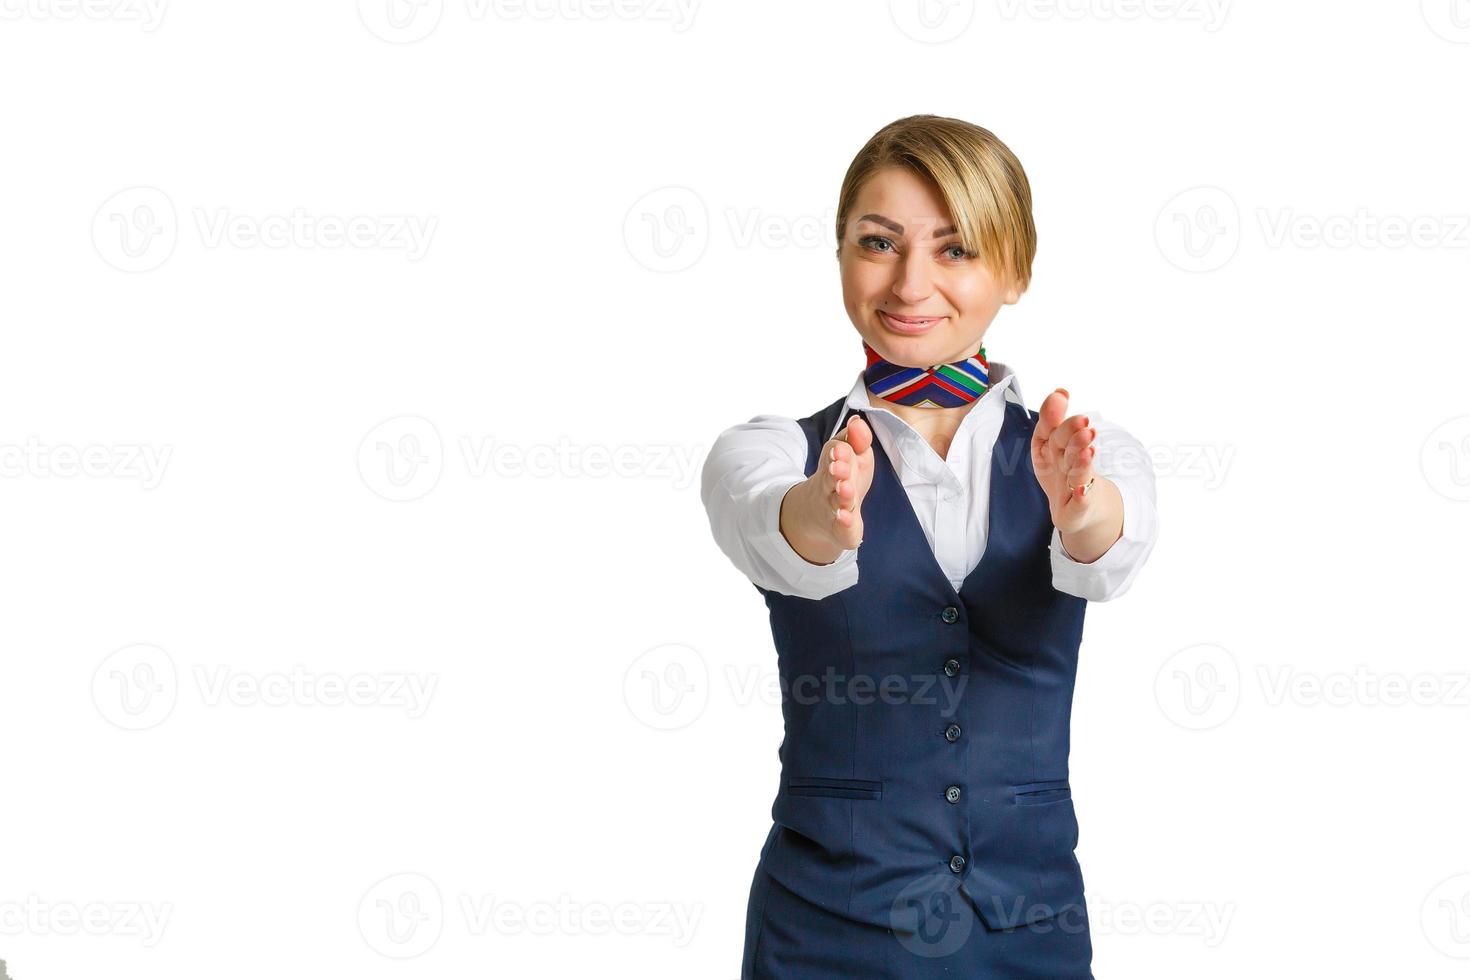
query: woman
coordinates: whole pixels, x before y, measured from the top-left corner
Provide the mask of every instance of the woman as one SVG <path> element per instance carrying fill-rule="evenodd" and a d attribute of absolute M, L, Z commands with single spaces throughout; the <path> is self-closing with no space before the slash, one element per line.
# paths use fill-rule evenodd
<path fill-rule="evenodd" d="M 1014 372 L 987 358 L 982 339 L 1001 306 L 1015 303 L 1028 286 L 1036 241 L 1028 181 L 1017 158 L 988 131 L 960 120 L 924 115 L 897 120 L 874 135 L 853 160 L 841 188 L 836 221 L 844 304 L 867 358 L 849 394 L 804 419 L 762 415 L 722 432 L 705 463 L 701 491 L 718 544 L 762 594 L 769 609 L 783 692 L 782 776 L 749 898 L 742 979 L 881 977 L 1090 978 L 1091 948 L 1068 773 L 1070 707 L 1086 603 L 1122 595 L 1144 563 L 1157 536 L 1153 477 L 1139 443 L 1118 426 L 1067 411 L 1068 392 L 1058 388 L 1032 413 L 1024 406 Z M 1096 455 L 1101 445 L 1113 456 L 1106 473 Z"/>

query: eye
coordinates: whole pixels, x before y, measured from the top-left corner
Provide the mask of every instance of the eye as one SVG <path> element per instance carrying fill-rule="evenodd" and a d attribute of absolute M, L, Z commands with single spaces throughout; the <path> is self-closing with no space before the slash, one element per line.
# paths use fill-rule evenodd
<path fill-rule="evenodd" d="M 963 260 L 975 257 L 964 249 L 963 245 L 957 243 L 946 246 L 946 252 L 953 258 L 957 260 Z M 951 250 L 958 250 L 959 254 L 955 255 Z"/>
<path fill-rule="evenodd" d="M 877 235 L 868 235 L 859 239 L 858 244 L 862 247 L 869 247 L 869 244 L 875 242 L 882 242 L 888 245 L 891 251 L 893 247 L 893 243 L 886 237 Z M 882 252 L 887 250 L 872 249 L 872 250 Z"/>

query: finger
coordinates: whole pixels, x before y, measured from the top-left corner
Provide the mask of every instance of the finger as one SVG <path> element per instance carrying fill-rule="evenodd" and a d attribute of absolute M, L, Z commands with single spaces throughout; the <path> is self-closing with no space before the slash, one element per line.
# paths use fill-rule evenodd
<path fill-rule="evenodd" d="M 845 430 L 832 439 L 827 446 L 827 458 L 829 462 L 843 462 L 850 461 L 853 455 L 850 445 L 844 441 L 846 434 Z"/>
<path fill-rule="evenodd" d="M 872 444 L 873 434 L 871 429 L 861 416 L 853 416 L 846 427 L 846 441 L 855 453 L 860 455 L 868 451 Z"/>
<path fill-rule="evenodd" d="M 1038 411 L 1038 417 L 1033 435 L 1033 449 L 1039 443 L 1044 444 L 1051 436 L 1052 432 L 1063 418 L 1070 394 L 1063 388 L 1058 388 L 1044 399 Z"/>
<path fill-rule="evenodd" d="M 1093 427 L 1078 429 L 1068 441 L 1064 450 L 1061 461 L 1063 468 L 1069 470 L 1076 466 L 1085 459 L 1089 462 L 1095 454 L 1096 431 Z"/>
<path fill-rule="evenodd" d="M 1080 431 L 1086 430 L 1091 425 L 1088 416 L 1079 414 L 1069 417 L 1054 429 L 1048 443 L 1048 451 L 1052 453 L 1054 458 L 1060 458 L 1065 451 L 1070 441 Z"/>
<path fill-rule="evenodd" d="M 1096 474 L 1093 465 L 1095 447 L 1088 446 L 1077 454 L 1073 462 L 1066 470 L 1066 485 L 1075 488 L 1069 491 L 1070 497 L 1079 503 L 1091 496 L 1091 491 L 1084 491 L 1085 487 L 1096 478 Z"/>

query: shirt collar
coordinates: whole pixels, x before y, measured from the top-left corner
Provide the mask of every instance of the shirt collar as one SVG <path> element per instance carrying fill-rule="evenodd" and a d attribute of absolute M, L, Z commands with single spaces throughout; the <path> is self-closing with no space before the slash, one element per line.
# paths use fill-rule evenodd
<path fill-rule="evenodd" d="M 1017 403 L 1025 411 L 1028 421 L 1033 414 L 1026 408 L 1017 377 L 1005 363 L 992 360 L 988 363 L 990 368 L 988 389 L 981 395 L 981 399 L 987 398 L 998 392 L 1000 397 Z M 864 378 L 865 370 L 861 370 L 858 375 L 845 401 L 846 408 L 865 411 L 873 408 Z M 843 425 L 840 416 L 827 439 L 833 438 Z"/>

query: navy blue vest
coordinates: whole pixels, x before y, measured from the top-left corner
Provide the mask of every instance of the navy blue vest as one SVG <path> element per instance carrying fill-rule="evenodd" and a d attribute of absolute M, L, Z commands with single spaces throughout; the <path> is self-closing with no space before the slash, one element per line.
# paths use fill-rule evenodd
<path fill-rule="evenodd" d="M 1078 831 L 1068 780 L 1070 711 L 1086 602 L 1052 587 L 1049 548 L 1052 527 L 1047 500 L 1036 480 L 1028 451 L 1036 419 L 1009 401 L 992 459 L 987 546 L 957 593 L 938 563 L 880 441 L 874 438 L 875 473 L 861 509 L 865 527 L 856 585 L 818 601 L 758 588 L 768 605 L 783 694 L 782 775 L 761 860 L 769 875 L 826 910 L 891 928 L 896 898 L 925 878 L 948 875 L 991 929 L 1043 920 L 1083 902 L 1083 880 L 1074 852 Z M 845 397 L 799 422 L 808 439 L 807 476 L 815 472 L 819 451 L 849 411 Z"/>

